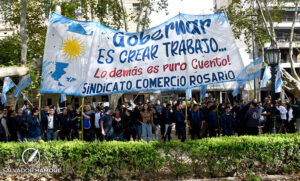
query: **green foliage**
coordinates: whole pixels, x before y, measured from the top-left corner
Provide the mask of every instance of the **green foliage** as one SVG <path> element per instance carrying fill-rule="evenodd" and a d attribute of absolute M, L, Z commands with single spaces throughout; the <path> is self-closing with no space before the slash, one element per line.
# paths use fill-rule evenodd
<path fill-rule="evenodd" d="M 18 63 L 21 55 L 21 41 L 19 36 L 17 35 L 12 35 L 14 36 L 10 36 L 6 37 L 0 41 L 0 61 L 1 67 L 11 66 L 16 64 L 17 61 Z"/>
<path fill-rule="evenodd" d="M 249 53 L 252 45 L 252 31 L 254 28 L 254 33 L 255 41 L 257 45 L 261 50 L 266 42 L 270 42 L 270 38 L 267 33 L 267 29 L 264 24 L 263 20 L 262 15 L 257 5 L 253 8 L 252 4 L 252 0 L 233 0 L 231 4 L 227 8 L 218 10 L 223 13 L 225 11 L 227 15 L 230 22 L 231 27 L 236 39 L 240 39 L 243 36 L 245 44 L 248 46 Z M 281 22 L 281 20 L 286 15 L 282 11 L 282 1 L 267 1 L 269 4 L 273 2 L 272 10 L 270 10 L 271 16 L 273 22 Z M 266 20 L 269 24 L 268 19 L 267 12 L 265 9 L 263 13 Z"/>
<path fill-rule="evenodd" d="M 299 160 L 300 156 L 300 134 L 287 134 L 285 135 L 271 135 L 253 136 L 210 138 L 194 141 L 190 141 L 183 143 L 176 141 L 164 143 L 158 142 L 122 142 L 86 143 L 79 141 L 66 142 L 62 141 L 41 143 L 0 143 L 0 169 L 7 168 L 25 167 L 21 160 L 21 155 L 24 150 L 29 147 L 37 148 L 40 152 L 41 158 L 38 168 L 49 167 L 60 168 L 61 173 L 53 175 L 58 179 L 82 179 L 87 180 L 91 179 L 108 180 L 137 180 L 142 179 L 147 180 L 170 179 L 214 177 L 222 177 L 235 175 L 240 176 L 249 175 L 246 180 L 260 180 L 253 174 L 288 174 L 294 172 L 299 172 L 300 168 Z"/>

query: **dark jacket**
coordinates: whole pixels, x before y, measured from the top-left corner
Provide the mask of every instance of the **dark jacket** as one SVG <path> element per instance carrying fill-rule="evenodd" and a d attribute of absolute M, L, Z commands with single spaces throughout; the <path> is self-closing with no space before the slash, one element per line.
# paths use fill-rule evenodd
<path fill-rule="evenodd" d="M 229 136 L 231 136 L 233 133 L 233 128 L 232 130 L 235 120 L 232 114 L 227 115 L 226 113 L 223 113 L 220 119 L 220 122 L 222 126 L 223 130 L 223 134 Z"/>
<path fill-rule="evenodd" d="M 101 121 L 102 123 L 103 121 L 103 128 L 106 136 L 107 135 L 113 135 L 114 132 L 112 124 L 112 116 L 105 113 L 104 113 L 102 118 Z"/>
<path fill-rule="evenodd" d="M 30 138 L 34 138 L 38 137 L 42 135 L 42 129 L 41 125 L 39 121 L 39 116 L 34 116 L 34 117 L 32 116 L 29 120 L 29 136 Z"/>
<path fill-rule="evenodd" d="M 204 116 L 201 110 L 199 110 L 196 112 L 193 110 L 189 112 L 189 116 L 188 120 L 189 118 L 191 125 L 192 128 L 201 128 L 202 122 L 203 119 L 204 121 Z"/>
<path fill-rule="evenodd" d="M 118 121 L 116 121 L 117 117 L 116 119 L 116 115 L 114 115 L 115 118 L 112 123 L 113 124 L 113 128 L 115 133 L 121 133 L 123 131 L 124 127 L 124 119 L 120 114 L 120 120 Z"/>
<path fill-rule="evenodd" d="M 129 116 L 128 117 L 125 113 L 124 116 L 124 128 L 126 129 L 130 129 L 131 127 L 136 125 L 136 121 L 134 117 L 132 112 L 131 111 Z"/>
<path fill-rule="evenodd" d="M 208 121 L 209 129 L 214 129 L 218 128 L 218 122 L 217 113 L 211 110 L 208 114 Z"/>
<path fill-rule="evenodd" d="M 246 113 L 245 119 L 246 121 L 246 126 L 252 128 L 258 127 L 259 126 L 259 122 L 260 114 L 258 109 L 256 108 L 252 108 L 254 109 L 249 109 Z"/>
<path fill-rule="evenodd" d="M 16 131 L 20 131 L 20 132 L 24 133 L 28 132 L 28 122 L 26 118 L 27 117 L 23 115 L 21 116 L 17 115 L 15 118 L 15 123 L 14 123 L 16 130 Z"/>
<path fill-rule="evenodd" d="M 296 119 L 300 119 L 300 105 L 298 104 L 293 104 L 287 103 L 288 106 L 292 107 L 293 111 L 294 118 Z"/>
<path fill-rule="evenodd" d="M 184 111 L 178 111 L 176 110 L 174 114 L 174 118 L 176 123 L 176 128 L 181 129 L 185 129 L 185 125 L 184 120 L 185 122 L 185 116 L 183 112 Z"/>
<path fill-rule="evenodd" d="M 170 110 L 165 108 L 163 111 L 163 123 L 166 124 L 172 124 L 173 120 L 172 122 L 172 114 Z"/>
<path fill-rule="evenodd" d="M 53 122 L 54 120 L 53 127 L 54 131 L 61 130 L 61 126 L 62 127 L 59 119 L 57 114 L 54 114 Z M 44 126 L 44 130 L 48 130 L 48 115 L 45 120 Z"/>
<path fill-rule="evenodd" d="M 62 131 L 68 132 L 72 129 L 73 125 L 72 116 L 71 114 L 63 115 L 62 112 L 59 116 L 60 122 L 62 126 Z"/>

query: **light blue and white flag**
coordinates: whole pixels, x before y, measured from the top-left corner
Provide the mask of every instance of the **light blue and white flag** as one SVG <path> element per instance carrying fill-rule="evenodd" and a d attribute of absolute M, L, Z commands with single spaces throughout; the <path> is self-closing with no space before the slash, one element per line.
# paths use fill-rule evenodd
<path fill-rule="evenodd" d="M 31 81 L 29 73 L 28 75 L 23 76 L 18 85 L 15 91 L 14 92 L 14 96 L 16 97 L 17 101 L 22 90 L 28 87 L 29 85 L 30 87 Z"/>
<path fill-rule="evenodd" d="M 270 69 L 268 66 L 266 66 L 264 72 L 263 78 L 261 83 L 260 88 L 266 87 L 267 81 L 272 77 Z"/>
<path fill-rule="evenodd" d="M 205 97 L 205 96 L 207 89 L 207 85 L 204 85 L 200 86 L 200 98 L 202 101 Z"/>
<path fill-rule="evenodd" d="M 282 91 L 282 82 L 280 68 L 280 62 L 278 65 L 276 77 L 275 86 L 275 92 L 278 93 Z"/>
<path fill-rule="evenodd" d="M 7 102 L 6 94 L 9 90 L 15 86 L 15 84 L 9 77 L 5 77 L 4 80 L 3 88 L 1 98 L 1 103 L 4 104 Z"/>
<path fill-rule="evenodd" d="M 232 92 L 232 96 L 234 97 L 238 95 L 240 88 L 244 88 L 242 87 L 248 82 L 238 82 L 238 84 L 235 90 Z"/>
<path fill-rule="evenodd" d="M 188 88 L 186 91 L 187 96 L 188 100 L 191 99 L 192 95 L 192 91 L 191 88 Z"/>
<path fill-rule="evenodd" d="M 261 74 L 261 71 L 263 58 L 262 56 L 260 57 L 245 67 L 237 77 L 237 81 L 246 81 L 253 80 L 257 78 L 260 78 Z"/>
<path fill-rule="evenodd" d="M 60 100 L 61 103 L 66 101 L 67 99 L 66 94 L 61 94 L 61 102 Z"/>

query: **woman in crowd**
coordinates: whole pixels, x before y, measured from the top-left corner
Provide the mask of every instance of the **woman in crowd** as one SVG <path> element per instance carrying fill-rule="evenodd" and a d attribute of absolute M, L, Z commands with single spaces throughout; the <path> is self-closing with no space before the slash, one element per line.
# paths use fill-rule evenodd
<path fill-rule="evenodd" d="M 144 104 L 143 111 L 142 109 L 141 115 L 143 124 L 142 125 L 142 138 L 146 141 L 152 141 L 152 130 L 153 118 L 153 114 L 148 105 L 149 104 Z"/>

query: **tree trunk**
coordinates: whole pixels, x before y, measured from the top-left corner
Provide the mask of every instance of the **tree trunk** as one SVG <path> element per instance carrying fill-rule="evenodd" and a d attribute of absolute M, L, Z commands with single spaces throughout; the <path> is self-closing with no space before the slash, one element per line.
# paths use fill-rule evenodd
<path fill-rule="evenodd" d="M 298 3 L 296 0 L 296 10 L 294 14 L 294 17 L 291 29 L 289 44 L 289 61 L 291 65 L 291 74 L 290 74 L 285 70 L 283 69 L 281 70 L 282 74 L 283 80 L 285 80 L 283 88 L 291 93 L 296 97 L 299 99 L 300 99 L 300 80 L 298 75 L 297 74 L 295 69 L 292 54 L 293 56 L 293 40 L 294 36 L 295 22 L 298 17 Z"/>
<path fill-rule="evenodd" d="M 22 0 L 22 5 L 20 21 L 20 34 L 22 43 L 21 56 L 21 62 L 23 65 L 27 63 L 27 39 L 26 26 L 26 22 L 27 6 L 27 0 Z"/>
<path fill-rule="evenodd" d="M 267 0 L 264 0 L 265 9 L 266 9 L 269 21 L 270 28 L 271 30 L 271 34 L 273 38 L 270 40 L 274 41 L 270 43 L 274 43 L 278 47 L 276 39 L 275 29 L 274 28 L 272 19 L 271 14 L 269 10 L 268 3 L 267 5 Z"/>
<path fill-rule="evenodd" d="M 123 17 L 124 27 L 126 32 L 128 32 L 128 24 L 126 16 L 127 14 L 125 7 L 124 8 L 123 0 L 120 0 L 121 6 L 123 13 L 122 12 Z"/>
<path fill-rule="evenodd" d="M 274 34 L 270 32 L 274 32 L 274 30 L 273 26 L 271 28 L 270 26 L 271 30 L 270 30 L 267 24 L 267 23 L 266 19 L 263 13 L 263 10 L 260 0 L 256 0 L 257 3 L 260 10 L 261 16 L 262 14 L 263 22 L 267 30 L 267 32 L 271 40 L 275 45 L 277 48 L 278 46 L 277 42 L 274 36 L 272 36 L 272 34 L 275 35 Z M 273 24 L 272 19 L 271 21 L 272 26 Z M 265 9 L 268 11 L 269 11 L 269 9 Z"/>
<path fill-rule="evenodd" d="M 140 7 L 138 15 L 137 22 L 136 32 L 139 32 L 140 30 L 141 16 L 143 12 L 143 9 L 145 0 L 142 0 L 141 4 L 140 2 Z"/>
<path fill-rule="evenodd" d="M 10 77 L 16 76 L 20 77 L 25 75 L 29 73 L 29 68 L 27 67 L 7 67 L 3 68 L 0 68 L 0 78 L 7 77 L 5 76 Z"/>
<path fill-rule="evenodd" d="M 145 11 L 145 14 L 143 19 L 144 21 L 145 22 L 147 21 L 149 11 L 150 7 L 150 1 Z M 145 29 L 145 27 L 146 23 L 145 23 L 144 23 L 142 27 L 143 32 Z"/>
<path fill-rule="evenodd" d="M 298 98 L 299 101 L 300 99 L 300 81 L 298 81 L 292 76 L 284 69 L 282 69 L 281 71 L 282 73 L 282 77 L 284 81 L 285 79 L 285 84 L 283 86 L 284 89 L 291 93 L 297 98 Z"/>
<path fill-rule="evenodd" d="M 294 18 L 291 29 L 289 44 L 289 61 L 291 65 L 291 73 L 294 78 L 299 81 L 300 81 L 300 80 L 297 74 L 294 66 L 293 55 L 293 40 L 294 36 L 295 22 L 298 17 L 298 2 L 296 2 L 296 10 L 294 14 Z"/>

